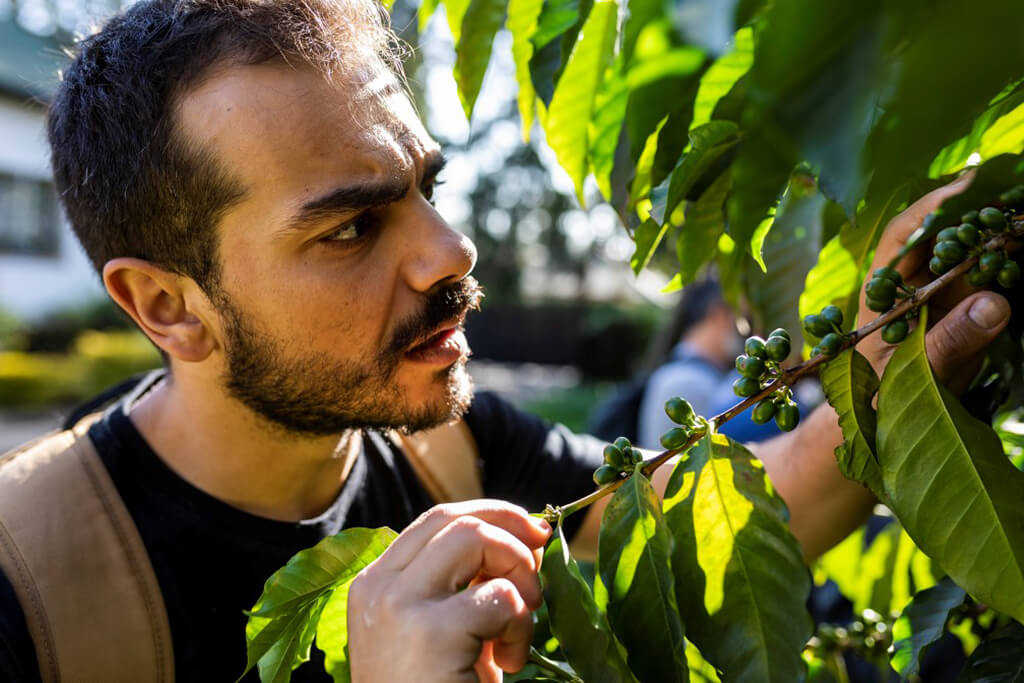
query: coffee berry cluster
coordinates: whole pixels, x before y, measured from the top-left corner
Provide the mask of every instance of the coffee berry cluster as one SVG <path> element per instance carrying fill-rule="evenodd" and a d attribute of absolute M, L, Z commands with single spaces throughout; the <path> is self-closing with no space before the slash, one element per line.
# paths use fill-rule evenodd
<path fill-rule="evenodd" d="M 606 446 L 603 452 L 604 464 L 596 469 L 593 475 L 594 482 L 599 486 L 604 486 L 617 480 L 624 474 L 628 474 L 636 464 L 642 462 L 643 458 L 641 451 L 633 447 L 629 439 L 625 437 L 619 437 L 613 443 Z"/>
<path fill-rule="evenodd" d="M 875 312 L 884 313 L 889 311 L 894 305 L 897 299 L 908 297 L 914 293 L 915 288 L 903 282 L 901 274 L 889 265 L 875 270 L 865 289 L 865 300 L 867 308 Z M 884 341 L 890 344 L 897 344 L 905 338 L 909 330 L 909 323 L 907 317 L 903 316 L 892 320 L 882 328 L 881 335 Z"/>
<path fill-rule="evenodd" d="M 970 256 L 977 256 L 978 260 L 967 273 L 966 279 L 972 286 L 983 287 L 995 281 L 1001 286 L 1008 289 L 1013 287 L 1019 282 L 1021 273 L 1019 264 L 1010 259 L 1003 248 L 990 249 L 985 246 L 991 238 L 1011 228 L 1015 211 L 1024 208 L 1024 185 L 1018 185 L 999 196 L 1004 208 L 989 206 L 962 214 L 960 225 L 944 228 L 938 232 L 929 267 L 934 274 L 941 275 L 954 267 Z"/>
<path fill-rule="evenodd" d="M 778 328 L 771 332 L 766 340 L 756 335 L 747 339 L 744 346 L 745 353 L 736 358 L 736 368 L 741 377 L 733 383 L 733 391 L 737 396 L 745 398 L 756 395 L 768 384 L 781 375 L 782 370 L 779 364 L 789 356 L 791 349 L 791 342 L 789 334 L 784 328 Z M 770 396 L 766 397 L 756 404 L 751 413 L 751 419 L 758 424 L 764 424 L 774 418 L 779 428 L 784 431 L 792 431 L 799 421 L 799 409 L 793 401 L 790 389 L 784 386 Z"/>

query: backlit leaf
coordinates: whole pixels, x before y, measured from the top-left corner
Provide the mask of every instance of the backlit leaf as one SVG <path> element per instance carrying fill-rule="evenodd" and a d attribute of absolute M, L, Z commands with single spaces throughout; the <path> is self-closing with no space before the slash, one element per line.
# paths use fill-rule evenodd
<path fill-rule="evenodd" d="M 506 27 L 513 36 L 512 52 L 515 65 L 515 76 L 519 88 L 517 98 L 524 140 L 528 141 L 533 122 L 536 95 L 531 79 L 529 65 L 533 52 L 532 38 L 537 28 L 538 18 L 543 5 L 543 0 L 509 0 Z"/>
<path fill-rule="evenodd" d="M 839 421 L 843 432 L 844 442 L 835 451 L 840 470 L 846 477 L 864 484 L 877 496 L 884 495 L 880 470 L 875 453 L 877 416 L 871 402 L 879 386 L 879 379 L 867 359 L 855 349 L 849 349 L 825 364 L 821 372 L 822 387 L 830 404 L 839 416 Z"/>
<path fill-rule="evenodd" d="M 672 540 L 661 511 L 661 502 L 648 479 L 638 470 L 615 493 L 604 512 L 601 525 L 597 567 L 606 603 L 609 622 L 628 653 L 627 663 L 641 683 L 685 683 L 689 678 L 685 652 L 684 629 L 679 613 L 670 561 Z"/>
<path fill-rule="evenodd" d="M 466 118 L 470 119 L 489 61 L 495 35 L 505 20 L 505 0 L 471 0 L 463 18 L 461 39 L 456 43 L 456 56 L 454 74 Z"/>
<path fill-rule="evenodd" d="M 752 63 L 754 50 L 752 27 L 745 27 L 736 32 L 732 49 L 714 62 L 700 79 L 700 84 L 695 99 L 691 132 L 711 120 L 713 111 L 718 102 L 732 89 L 735 84 L 749 69 Z"/>
<path fill-rule="evenodd" d="M 906 607 L 893 625 L 893 651 L 891 662 L 893 668 L 905 678 L 920 671 L 920 660 L 930 645 L 942 637 L 951 612 L 963 603 L 966 597 L 966 592 L 947 577 L 933 587 L 918 593 Z"/>
<path fill-rule="evenodd" d="M 701 440 L 674 468 L 665 495 L 665 515 L 675 540 L 672 564 L 680 606 L 689 638 L 709 662 L 724 672 L 725 680 L 750 681 L 794 681 L 802 678 L 804 667 L 800 654 L 813 629 L 805 605 L 811 584 L 798 544 L 788 529 L 786 508 L 771 486 L 760 463 L 744 447 L 717 433 Z"/>
<path fill-rule="evenodd" d="M 935 381 L 925 353 L 924 334 L 927 312 L 923 309 L 919 326 L 897 349 L 883 374 L 878 401 L 878 455 L 888 502 L 918 546 L 936 560 L 955 582 L 980 600 L 1020 620 L 1024 616 L 1024 526 L 1024 473 L 1016 469 L 1005 456 L 998 438 L 989 426 L 970 416 L 954 397 Z"/>
<path fill-rule="evenodd" d="M 694 280 L 701 268 L 715 256 L 720 238 L 725 230 L 724 213 L 724 203 L 731 187 L 731 173 L 725 170 L 700 197 L 697 201 L 688 203 L 683 223 L 680 228 L 676 243 L 676 251 L 680 269 L 676 277 L 679 287 L 685 286 Z M 723 284 L 727 279 L 727 273 L 721 273 Z"/>

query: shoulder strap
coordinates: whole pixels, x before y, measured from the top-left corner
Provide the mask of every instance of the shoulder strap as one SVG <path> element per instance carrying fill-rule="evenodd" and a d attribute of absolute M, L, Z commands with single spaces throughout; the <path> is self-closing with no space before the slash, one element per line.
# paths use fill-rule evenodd
<path fill-rule="evenodd" d="M 172 645 L 166 611 L 153 568 L 137 530 L 86 431 L 98 414 L 80 421 L 74 429 L 56 433 L 0 459 L 0 565 L 18 595 L 36 651 L 43 683 L 90 681 L 133 681 L 149 683 L 171 683 L 174 679 Z"/>
<path fill-rule="evenodd" d="M 435 502 L 440 503 L 474 499 L 484 496 L 477 445 L 472 433 L 463 419 L 455 423 L 408 435 L 395 433 L 396 439 L 402 446 L 406 458 Z"/>

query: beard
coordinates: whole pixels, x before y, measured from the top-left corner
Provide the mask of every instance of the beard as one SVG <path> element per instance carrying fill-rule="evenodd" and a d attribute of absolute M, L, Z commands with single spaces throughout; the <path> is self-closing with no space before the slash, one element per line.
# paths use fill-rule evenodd
<path fill-rule="evenodd" d="M 435 332 L 438 327 L 478 307 L 483 294 L 475 278 L 467 277 L 425 296 L 421 312 L 399 323 L 375 358 L 364 362 L 339 360 L 324 352 L 295 353 L 286 351 L 286 345 L 263 331 L 222 292 L 217 298 L 225 328 L 226 367 L 223 382 L 228 393 L 272 426 L 290 433 L 311 436 L 331 436 L 352 429 L 395 429 L 411 432 L 434 427 L 461 417 L 468 408 L 472 398 L 472 383 L 465 366 L 465 357 L 434 374 L 434 381 L 445 386 L 441 400 L 411 407 L 396 382 L 396 374 L 403 357 L 410 347 Z"/>

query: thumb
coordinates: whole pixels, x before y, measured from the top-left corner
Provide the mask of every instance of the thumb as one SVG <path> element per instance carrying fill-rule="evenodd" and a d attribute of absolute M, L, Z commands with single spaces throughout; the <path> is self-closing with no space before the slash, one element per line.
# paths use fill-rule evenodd
<path fill-rule="evenodd" d="M 964 299 L 929 330 L 926 337 L 927 354 L 937 378 L 955 393 L 959 394 L 967 388 L 977 370 L 977 363 L 981 358 L 981 354 L 1009 322 L 1010 306 L 1005 298 L 995 293 L 986 291 L 977 293 Z"/>

